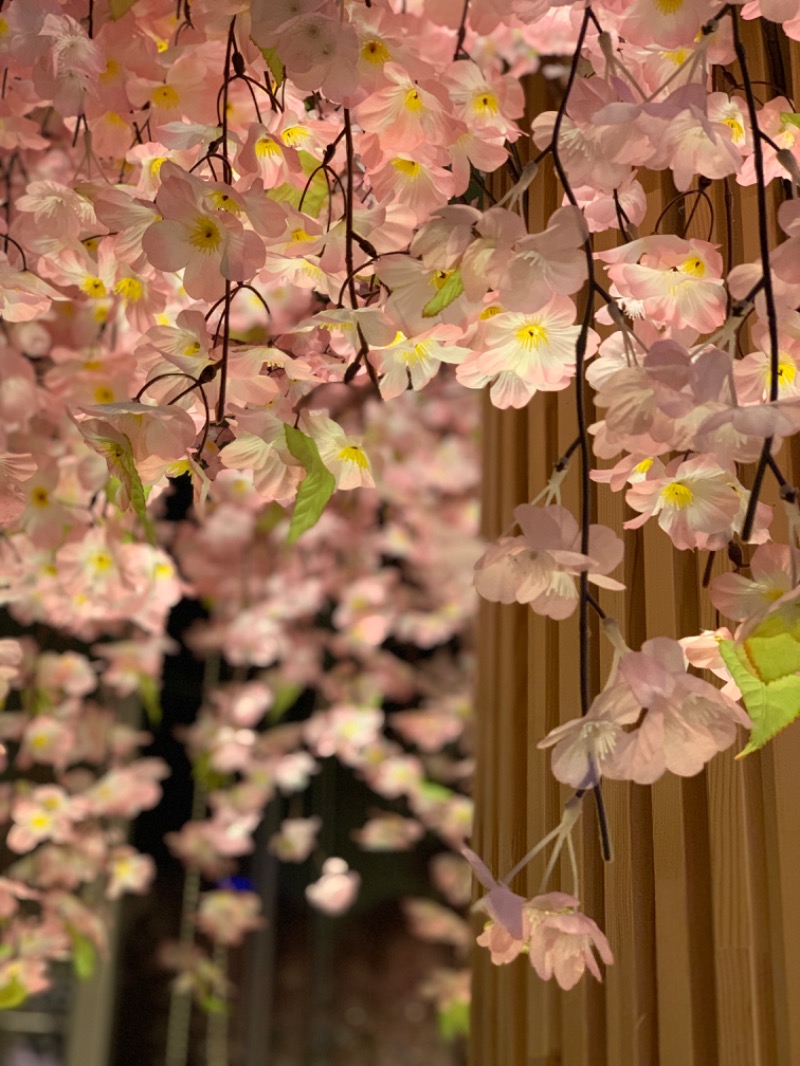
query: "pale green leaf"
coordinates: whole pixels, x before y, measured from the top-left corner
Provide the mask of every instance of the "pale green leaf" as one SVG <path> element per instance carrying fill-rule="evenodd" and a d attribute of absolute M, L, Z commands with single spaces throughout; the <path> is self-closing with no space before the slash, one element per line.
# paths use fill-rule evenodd
<path fill-rule="evenodd" d="M 757 631 L 742 643 L 754 673 L 764 682 L 768 683 L 796 673 L 800 670 L 800 644 L 788 633 L 780 633 L 770 636 L 760 636 Z"/>
<path fill-rule="evenodd" d="M 150 726 L 156 727 L 161 723 L 162 715 L 159 686 L 155 679 L 146 674 L 138 674 L 138 693 Z"/>
<path fill-rule="evenodd" d="M 303 188 L 291 183 L 284 183 L 270 190 L 268 194 L 271 199 L 277 202 L 286 202 L 299 211 L 301 200 L 303 213 L 315 218 L 319 216 L 323 206 L 327 203 L 329 195 L 328 183 L 320 167 L 320 161 L 309 153 L 301 149 L 298 154 L 303 172 L 310 181 L 304 195 Z"/>
<path fill-rule="evenodd" d="M 109 13 L 112 20 L 117 20 L 121 18 L 133 7 L 137 0 L 109 0 Z"/>
<path fill-rule="evenodd" d="M 455 269 L 448 276 L 437 293 L 424 307 L 422 311 L 422 317 L 434 317 L 450 304 L 465 291 L 460 269 Z"/>
<path fill-rule="evenodd" d="M 305 531 L 314 526 L 321 516 L 336 487 L 336 481 L 321 459 L 317 446 L 313 439 L 294 427 L 286 425 L 286 438 L 289 451 L 303 466 L 307 472 L 305 477 L 299 488 L 288 533 L 288 543 L 294 543 Z"/>
<path fill-rule="evenodd" d="M 270 722 L 274 723 L 278 721 L 293 707 L 303 690 L 302 686 L 296 683 L 289 682 L 279 684 L 275 694 L 274 701 L 268 712 L 267 717 Z"/>
<path fill-rule="evenodd" d="M 88 979 L 94 973 L 96 958 L 96 950 L 92 941 L 73 930 L 71 934 L 73 968 L 76 976 L 82 979 Z"/>
<path fill-rule="evenodd" d="M 781 112 L 780 119 L 783 125 L 791 125 L 796 127 L 800 127 L 800 113 L 786 112 Z"/>
<path fill-rule="evenodd" d="M 454 796 L 454 791 L 439 783 L 431 780 L 423 780 L 417 787 L 417 792 L 426 802 L 442 803 L 446 802 Z"/>
<path fill-rule="evenodd" d="M 120 433 L 118 439 L 96 435 L 87 440 L 91 447 L 105 458 L 111 475 L 109 483 L 109 491 L 112 495 L 115 503 L 123 509 L 121 500 L 123 489 L 126 494 L 131 506 L 141 523 L 149 543 L 155 544 L 155 531 L 146 509 L 146 494 L 134 460 L 131 442 L 126 435 Z"/>
<path fill-rule="evenodd" d="M 227 1004 L 223 998 L 214 994 L 208 994 L 201 997 L 199 1001 L 199 1006 L 205 1013 L 219 1015 L 227 1012 Z"/>
<path fill-rule="evenodd" d="M 266 49 L 261 49 L 261 53 L 275 82 L 274 88 L 279 88 L 285 79 L 285 68 L 283 63 L 280 59 L 277 52 L 273 47 Z"/>
<path fill-rule="evenodd" d="M 731 641 L 720 641 L 720 652 L 742 694 L 742 699 L 753 723 L 749 741 L 737 758 L 757 750 L 800 715 L 800 674 L 788 674 L 769 681 L 763 681 L 755 672 L 744 647 Z"/>
<path fill-rule="evenodd" d="M 26 1000 L 28 994 L 25 988 L 16 976 L 12 976 L 11 980 L 0 988 L 0 1010 L 10 1010 L 16 1008 Z"/>
<path fill-rule="evenodd" d="M 460 1037 L 466 1037 L 469 1032 L 470 1008 L 469 1003 L 461 1000 L 453 1000 L 438 1011 L 438 1024 L 441 1037 L 444 1041 L 449 1043 Z"/>

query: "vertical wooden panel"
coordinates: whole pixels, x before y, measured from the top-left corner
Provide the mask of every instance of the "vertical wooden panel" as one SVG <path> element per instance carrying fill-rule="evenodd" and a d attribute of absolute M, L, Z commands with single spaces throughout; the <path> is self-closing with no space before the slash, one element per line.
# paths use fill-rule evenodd
<path fill-rule="evenodd" d="M 584 908 L 604 923 L 617 959 L 601 987 L 589 979 L 568 995 L 538 981 L 524 958 L 505 968 L 492 968 L 482 951 L 476 958 L 472 1066 L 796 1066 L 800 1061 L 800 946 L 800 823 L 793 798 L 800 769 L 800 725 L 783 732 L 764 752 L 738 762 L 726 752 L 694 779 L 665 778 L 651 789 L 611 781 L 604 793 L 615 849 L 614 863 L 605 866 L 599 858 L 593 806 L 587 802 L 578 839 Z M 555 725 L 575 716 L 579 705 L 576 619 L 558 625 L 510 607 L 482 606 L 481 614 L 476 843 L 497 873 L 502 873 L 557 823 L 563 798 L 536 743 Z M 655 635 L 680 636 L 720 624 L 697 584 L 707 558 L 676 551 L 654 525 L 626 535 L 625 594 L 599 594 L 605 610 L 620 620 L 632 647 Z M 492 538 L 511 522 L 513 508 L 542 490 L 555 460 L 575 436 L 574 396 L 564 393 L 538 397 L 521 413 L 486 410 L 485 533 Z M 756 261 L 759 255 L 754 191 L 730 182 L 728 199 L 714 186 L 713 239 L 734 262 Z M 800 102 L 800 46 L 775 45 L 759 23 L 742 23 L 751 75 Z M 542 230 L 561 197 L 551 173 L 539 176 L 530 206 L 531 231 Z M 622 497 L 602 488 L 595 502 L 597 520 L 620 531 L 627 513 Z M 671 196 L 668 177 L 639 175 L 647 184 L 649 203 L 644 235 Z M 552 106 L 547 85 L 538 77 L 527 84 L 529 117 Z M 800 442 L 794 440 L 779 458 L 792 483 L 800 482 Z M 534 863 L 514 884 L 530 896 L 537 894 L 542 867 Z M 602 683 L 610 664 L 610 649 L 601 641 L 593 649 L 595 678 Z M 712 215 L 705 204 L 695 214 L 689 234 L 706 240 Z M 573 469 L 564 485 L 564 503 L 577 511 L 577 471 Z M 716 574 L 730 568 L 722 552 L 712 565 Z M 572 890 L 568 870 L 561 869 L 563 889 Z M 601 234 L 597 247 L 613 245 L 613 237 Z M 743 351 L 750 351 L 747 327 L 742 333 Z M 777 503 L 774 485 L 768 486 L 768 502 Z"/>

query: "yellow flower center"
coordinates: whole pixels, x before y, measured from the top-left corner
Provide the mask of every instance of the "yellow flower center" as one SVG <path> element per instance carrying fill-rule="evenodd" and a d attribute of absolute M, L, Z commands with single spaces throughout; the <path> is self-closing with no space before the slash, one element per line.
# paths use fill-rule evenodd
<path fill-rule="evenodd" d="M 218 250 L 222 240 L 220 231 L 215 221 L 207 216 L 200 215 L 196 218 L 188 239 L 190 244 L 204 254 L 209 254 Z"/>
<path fill-rule="evenodd" d="M 107 291 L 105 285 L 101 279 L 97 277 L 90 276 L 85 278 L 81 285 L 82 291 L 92 298 L 101 298 L 107 295 Z"/>
<path fill-rule="evenodd" d="M 233 215 L 237 215 L 241 214 L 241 208 L 237 202 L 227 193 L 220 191 L 215 191 L 210 194 L 209 198 L 214 207 L 218 210 L 226 211 Z"/>
<path fill-rule="evenodd" d="M 404 104 L 407 110 L 416 113 L 418 113 L 425 109 L 419 93 L 416 89 L 411 89 L 406 92 L 404 100 Z"/>
<path fill-rule="evenodd" d="M 99 385 L 94 391 L 93 396 L 96 403 L 104 404 L 105 403 L 113 403 L 115 399 L 114 393 L 110 386 L 106 385 Z"/>
<path fill-rule="evenodd" d="M 403 362 L 408 366 L 415 365 L 430 357 L 430 351 L 424 341 L 404 350 L 401 357 Z"/>
<path fill-rule="evenodd" d="M 396 158 L 392 160 L 392 166 L 400 173 L 406 177 L 416 179 L 419 175 L 421 169 L 421 165 L 414 161 L 401 158 Z"/>
<path fill-rule="evenodd" d="M 441 290 L 453 272 L 452 270 L 436 270 L 431 277 L 431 283 L 436 290 Z"/>
<path fill-rule="evenodd" d="M 8 31 L 9 27 L 7 21 L 3 18 L 0 17 L 0 36 L 4 36 Z"/>
<path fill-rule="evenodd" d="M 484 91 L 472 98 L 471 109 L 473 113 L 478 115 L 495 114 L 499 111 L 499 103 L 495 94 L 490 92 Z"/>
<path fill-rule="evenodd" d="M 315 240 L 316 238 L 310 235 L 303 229 L 299 228 L 292 231 L 291 236 L 293 242 L 306 242 Z"/>
<path fill-rule="evenodd" d="M 546 330 L 541 324 L 534 322 L 527 325 L 518 330 L 516 336 L 518 343 L 524 348 L 528 350 L 532 349 L 536 350 L 543 344 L 548 343 L 548 335 Z"/>
<path fill-rule="evenodd" d="M 368 467 L 368 461 L 366 455 L 360 447 L 356 446 L 348 446 L 343 449 L 337 454 L 336 458 L 341 461 L 354 464 L 363 470 Z"/>
<path fill-rule="evenodd" d="M 794 382 L 796 375 L 796 365 L 787 359 L 780 359 L 777 374 L 779 387 L 786 387 Z"/>
<path fill-rule="evenodd" d="M 501 306 L 495 305 L 489 305 L 480 313 L 479 318 L 481 320 L 487 320 L 502 312 Z"/>
<path fill-rule="evenodd" d="M 33 489 L 30 498 L 30 503 L 34 506 L 43 508 L 49 506 L 49 493 L 47 489 L 41 486 Z"/>
<path fill-rule="evenodd" d="M 680 11 L 683 6 L 684 0 L 654 0 L 657 10 L 663 15 L 673 15 Z"/>
<path fill-rule="evenodd" d="M 361 53 L 361 57 L 367 62 L 377 66 L 383 64 L 391 58 L 390 52 L 380 39 L 371 39 L 362 46 Z"/>
<path fill-rule="evenodd" d="M 106 66 L 103 72 L 100 74 L 99 79 L 101 83 L 106 83 L 112 80 L 119 75 L 121 71 L 120 64 L 114 59 L 108 59 Z"/>
<path fill-rule="evenodd" d="M 169 109 L 176 108 L 180 103 L 180 97 L 178 92 L 170 85 L 163 85 L 155 89 L 151 94 L 151 103 L 156 108 Z"/>
<path fill-rule="evenodd" d="M 677 66 L 681 66 L 688 59 L 690 54 L 688 50 L 682 48 L 677 50 L 667 51 L 663 53 L 664 58 L 669 60 Z"/>
<path fill-rule="evenodd" d="M 638 474 L 646 474 L 652 466 L 654 462 L 654 458 L 647 458 L 638 463 L 634 468 L 634 472 Z"/>
<path fill-rule="evenodd" d="M 167 159 L 167 157 L 154 157 L 149 164 L 150 176 L 155 177 L 158 175 L 163 164 Z"/>
<path fill-rule="evenodd" d="M 286 146 L 294 148 L 298 148 L 310 135 L 309 130 L 301 126 L 292 126 L 286 128 L 281 134 L 281 139 Z"/>
<path fill-rule="evenodd" d="M 279 144 L 271 138 L 267 137 L 261 137 L 256 141 L 255 148 L 255 153 L 258 158 L 264 158 L 283 154 Z"/>
<path fill-rule="evenodd" d="M 706 270 L 704 262 L 697 256 L 692 256 L 683 262 L 680 267 L 680 272 L 696 277 L 704 277 Z"/>
<path fill-rule="evenodd" d="M 691 489 L 681 482 L 675 482 L 668 485 L 663 488 L 660 495 L 666 506 L 672 507 L 678 509 L 683 509 L 691 504 L 694 498 Z"/>
<path fill-rule="evenodd" d="M 90 566 L 98 573 L 103 573 L 109 571 L 113 566 L 113 560 L 109 553 L 104 551 L 97 551 L 91 557 L 89 561 Z"/>
<path fill-rule="evenodd" d="M 115 294 L 123 298 L 126 302 L 135 303 L 141 299 L 144 293 L 144 289 L 140 281 L 133 277 L 124 277 L 117 282 L 114 288 Z"/>
<path fill-rule="evenodd" d="M 195 341 L 188 344 L 184 347 L 183 354 L 184 356 L 189 357 L 197 355 L 201 349 L 201 345 L 199 341 Z"/>
<path fill-rule="evenodd" d="M 734 143 L 741 143 L 745 138 L 745 133 L 744 128 L 740 121 L 732 116 L 723 119 L 723 123 L 731 129 L 733 136 Z"/>

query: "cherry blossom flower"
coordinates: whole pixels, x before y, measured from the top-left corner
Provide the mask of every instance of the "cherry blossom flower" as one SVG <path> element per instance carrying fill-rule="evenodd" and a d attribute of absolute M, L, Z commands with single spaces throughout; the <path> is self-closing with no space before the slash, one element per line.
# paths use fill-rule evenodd
<path fill-rule="evenodd" d="M 271 837 L 268 846 L 270 852 L 283 861 L 296 862 L 300 863 L 305 861 L 311 853 L 316 845 L 317 835 L 322 824 L 321 820 L 317 815 L 307 818 L 287 818 L 282 821 L 279 831 Z"/>
<path fill-rule="evenodd" d="M 657 471 L 630 487 L 625 500 L 640 516 L 625 523 L 625 528 L 639 528 L 651 517 L 658 516 L 658 523 L 678 549 L 723 547 L 740 526 L 747 495 L 734 476 L 703 455 L 683 461 L 675 459 L 660 476 Z M 762 515 L 761 522 L 768 521 L 768 516 Z"/>
<path fill-rule="evenodd" d="M 575 374 L 575 347 L 581 329 L 571 324 L 575 317 L 575 304 L 566 296 L 555 294 L 541 309 L 530 314 L 519 312 L 502 312 L 489 318 L 483 338 L 485 349 L 466 359 L 457 369 L 457 379 L 468 387 L 477 388 L 493 381 L 490 393 L 493 403 L 500 408 L 524 406 L 537 391 L 556 391 L 566 387 Z M 587 354 L 591 355 L 596 350 L 599 339 L 591 329 L 588 336 Z"/>
<path fill-rule="evenodd" d="M 242 942 L 247 932 L 261 928 L 265 921 L 259 916 L 260 904 L 259 896 L 249 891 L 235 891 L 221 889 L 201 894 L 197 917 L 197 924 L 201 931 L 213 941 L 229 946 L 235 946 Z"/>
<path fill-rule="evenodd" d="M 475 565 L 475 587 L 484 598 L 503 603 L 529 603 L 535 612 L 554 618 L 566 618 L 574 611 L 578 600 L 575 576 L 582 570 L 587 570 L 589 580 L 605 588 L 622 588 L 621 584 L 605 575 L 617 566 L 622 556 L 622 543 L 608 528 L 596 525 L 590 525 L 588 555 L 579 551 L 581 536 L 577 522 L 565 508 L 557 505 L 542 508 L 531 505 L 523 505 L 515 509 L 515 520 L 522 530 L 522 536 L 501 538 Z"/>
<path fill-rule="evenodd" d="M 350 868 L 342 858 L 327 858 L 323 864 L 321 878 L 306 887 L 305 894 L 311 905 L 329 915 L 339 915 L 351 907 L 359 891 L 361 879 L 359 874 Z"/>
<path fill-rule="evenodd" d="M 765 608 L 795 588 L 797 577 L 797 566 L 796 551 L 789 546 L 781 544 L 763 544 L 756 549 L 750 561 L 750 578 L 737 572 L 718 575 L 712 579 L 710 586 L 710 598 L 715 607 L 730 618 L 740 621 Z"/>
<path fill-rule="evenodd" d="M 587 968 L 598 981 L 603 979 L 595 954 L 595 950 L 605 965 L 611 965 L 614 959 L 608 940 L 591 918 L 579 912 L 579 900 L 562 892 L 552 892 L 532 898 L 526 910 L 530 923 L 528 951 L 531 964 L 541 979 L 548 980 L 553 976 L 562 989 L 568 990 L 575 986 Z"/>
<path fill-rule="evenodd" d="M 161 186 L 155 202 L 164 219 L 151 224 L 142 239 L 142 247 L 150 262 L 160 270 L 169 271 L 184 270 L 183 284 L 188 294 L 199 299 L 216 300 L 225 289 L 220 277 L 232 280 L 242 280 L 252 277 L 264 261 L 263 244 L 253 232 L 245 230 L 237 217 L 242 211 L 228 187 L 200 181 L 168 161 L 161 169 Z"/>

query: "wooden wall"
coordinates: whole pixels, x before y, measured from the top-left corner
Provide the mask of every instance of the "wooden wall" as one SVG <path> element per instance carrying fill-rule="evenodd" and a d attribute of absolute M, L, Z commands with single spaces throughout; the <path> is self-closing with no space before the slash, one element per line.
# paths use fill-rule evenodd
<path fill-rule="evenodd" d="M 651 788 L 609 781 L 604 790 L 615 856 L 608 865 L 600 858 L 593 803 L 585 802 L 579 844 L 584 909 L 604 927 L 617 957 L 602 986 L 588 976 L 569 994 L 539 980 L 524 957 L 505 967 L 493 967 L 484 949 L 475 950 L 471 1066 L 798 1066 L 800 1062 L 800 722 L 779 735 L 764 751 L 735 763 L 732 750 L 717 757 L 702 774 L 692 779 L 664 778 Z M 552 727 L 579 714 L 577 618 L 554 624 L 521 607 L 482 603 L 480 616 L 475 847 L 500 876 L 557 823 L 567 792 L 549 774 L 549 756 L 535 745 Z M 544 487 L 554 462 L 575 436 L 574 393 L 539 395 L 521 412 L 485 408 L 484 534 L 492 539 L 510 525 L 514 506 L 531 499 Z M 656 635 L 681 636 L 718 625 L 699 583 L 707 556 L 675 551 L 653 522 L 626 535 L 625 593 L 601 594 L 604 609 L 619 620 L 631 646 Z M 759 24 L 744 23 L 751 78 L 785 87 L 800 106 L 800 44 L 782 45 Z M 733 223 L 730 236 L 735 261 L 758 259 L 755 193 L 730 182 Z M 562 197 L 551 175 L 540 175 L 531 192 L 530 229 L 540 230 Z M 595 519 L 619 530 L 627 514 L 623 497 L 600 485 L 595 495 Z M 649 213 L 639 232 L 646 235 L 671 194 L 667 179 L 657 175 L 651 183 Z M 536 76 L 527 87 L 530 114 L 556 106 L 549 87 Z M 543 870 L 537 859 L 511 886 L 527 896 L 536 895 Z M 715 242 L 727 243 L 723 191 L 715 189 Z M 780 462 L 793 484 L 800 484 L 800 448 L 790 455 L 785 445 Z M 609 669 L 609 648 L 594 637 L 595 682 Z M 565 483 L 564 502 L 577 512 L 577 458 Z M 706 207 L 698 211 L 688 235 L 707 238 L 710 215 Z M 596 247 L 610 247 L 619 238 L 603 234 Z M 779 90 L 755 86 L 765 100 Z M 714 573 L 727 564 L 717 558 Z"/>

